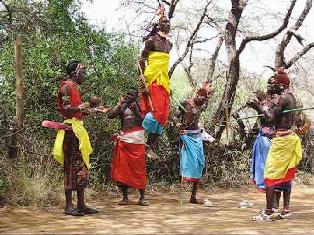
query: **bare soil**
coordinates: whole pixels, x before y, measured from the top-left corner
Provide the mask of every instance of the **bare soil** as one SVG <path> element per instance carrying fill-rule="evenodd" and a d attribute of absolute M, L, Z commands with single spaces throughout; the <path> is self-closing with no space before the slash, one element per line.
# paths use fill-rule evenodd
<path fill-rule="evenodd" d="M 146 196 L 151 206 L 141 207 L 136 205 L 126 206 L 119 206 L 115 203 L 120 199 L 116 197 L 104 197 L 91 201 L 87 204 L 100 210 L 98 214 L 81 217 L 67 216 L 63 214 L 63 208 L 52 208 L 42 209 L 27 207 L 7 207 L 0 209 L 0 233 L 64 233 L 134 234 L 211 234 L 215 233 L 224 234 L 314 234 L 314 188 L 293 188 L 291 203 L 292 218 L 288 219 L 270 222 L 252 222 L 251 217 L 258 214 L 259 210 L 264 206 L 265 195 L 252 189 L 222 190 L 216 190 L 212 192 L 201 191 L 198 196 L 208 198 L 212 203 L 214 207 L 204 207 L 204 205 L 194 205 L 189 203 L 189 193 L 187 192 L 180 196 L 179 193 L 151 193 Z M 251 200 L 254 204 L 253 208 L 239 209 L 239 203 L 243 200 Z M 134 192 L 130 198 L 135 201 L 137 196 Z M 183 199 L 182 206 L 179 198 Z"/>

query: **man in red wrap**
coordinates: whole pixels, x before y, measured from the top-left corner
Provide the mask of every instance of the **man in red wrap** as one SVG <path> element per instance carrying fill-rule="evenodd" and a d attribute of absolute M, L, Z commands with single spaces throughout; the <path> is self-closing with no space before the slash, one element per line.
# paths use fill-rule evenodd
<path fill-rule="evenodd" d="M 170 110 L 169 112 L 170 98 L 170 82 L 168 74 L 169 59 L 169 54 L 172 47 L 172 44 L 169 39 L 168 35 L 170 28 L 170 24 L 169 20 L 165 15 L 163 6 L 159 6 L 157 23 L 153 25 L 152 31 L 144 38 L 145 46 L 139 61 L 141 73 L 141 79 L 147 88 L 142 94 L 141 99 L 141 105 L 142 113 L 144 118 L 143 123 L 144 128 L 148 134 L 146 149 L 147 156 L 151 158 L 157 158 L 157 155 L 153 151 L 155 142 L 159 135 L 161 135 L 164 127 L 168 121 Z"/>
<path fill-rule="evenodd" d="M 116 181 L 119 188 L 124 198 L 117 205 L 129 205 L 128 192 L 129 187 L 135 188 L 139 189 L 140 197 L 137 205 L 146 206 L 150 205 L 144 200 L 146 184 L 146 168 L 145 153 L 144 130 L 142 127 L 141 109 L 137 101 L 138 96 L 138 92 L 136 88 L 130 88 L 127 94 L 118 105 L 108 111 L 108 118 L 120 118 L 121 122 L 121 133 L 115 136 L 116 141 L 113 160 L 112 159 L 111 174 L 112 178 Z"/>

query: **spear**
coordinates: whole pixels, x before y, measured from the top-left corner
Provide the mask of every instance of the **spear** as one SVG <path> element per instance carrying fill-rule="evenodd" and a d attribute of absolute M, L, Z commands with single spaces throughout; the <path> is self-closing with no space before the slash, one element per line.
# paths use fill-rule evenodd
<path fill-rule="evenodd" d="M 310 107 L 308 108 L 300 108 L 290 109 L 284 110 L 281 112 L 279 112 L 283 114 L 287 113 L 301 111 L 314 109 L 314 107 Z M 251 118 L 262 117 L 266 115 L 264 114 L 257 114 L 259 115 L 255 115 L 239 118 L 236 119 L 238 120 L 249 119 Z"/>
<path fill-rule="evenodd" d="M 151 109 L 151 111 L 154 111 L 152 100 L 146 85 L 145 80 L 144 73 L 140 64 L 138 60 L 137 61 L 137 65 L 140 71 L 141 77 L 140 75 L 141 79 L 140 82 L 142 83 L 148 96 L 147 95 L 149 105 Z"/>

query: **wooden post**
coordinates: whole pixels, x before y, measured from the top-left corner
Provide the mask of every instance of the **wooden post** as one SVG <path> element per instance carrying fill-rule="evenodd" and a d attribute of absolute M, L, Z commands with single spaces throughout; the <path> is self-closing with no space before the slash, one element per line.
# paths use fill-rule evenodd
<path fill-rule="evenodd" d="M 22 41 L 20 37 L 21 36 L 17 36 L 15 43 L 15 56 L 16 76 L 16 117 L 17 125 L 19 130 L 23 127 L 24 117 L 24 85 L 23 66 L 22 45 Z"/>
<path fill-rule="evenodd" d="M 18 147 L 21 142 L 22 138 L 21 137 L 24 120 L 24 86 L 23 67 L 22 46 L 22 42 L 20 36 L 17 36 L 15 43 L 15 58 L 16 80 L 16 114 L 15 119 L 11 124 L 10 128 L 12 132 L 12 134 L 10 143 L 9 147 L 8 156 L 11 159 L 16 159 L 18 156 Z"/>

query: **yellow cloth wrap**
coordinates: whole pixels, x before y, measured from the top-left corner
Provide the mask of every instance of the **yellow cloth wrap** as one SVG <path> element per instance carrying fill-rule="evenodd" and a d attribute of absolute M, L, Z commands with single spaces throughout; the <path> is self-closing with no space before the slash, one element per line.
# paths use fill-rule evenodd
<path fill-rule="evenodd" d="M 92 153 L 93 149 L 92 149 L 87 130 L 84 128 L 83 123 L 75 118 L 71 118 L 73 119 L 68 119 L 64 121 L 64 124 L 71 124 L 72 128 L 73 131 L 75 135 L 79 140 L 79 149 L 81 152 L 83 160 L 87 167 L 90 168 L 90 162 L 89 164 L 90 157 L 88 156 Z M 65 130 L 58 130 L 54 145 L 53 151 L 53 155 L 54 159 L 62 165 L 64 165 L 64 158 L 63 143 L 65 134 Z"/>
<path fill-rule="evenodd" d="M 157 85 L 163 86 L 168 93 L 169 95 L 170 93 L 170 83 L 168 74 L 169 58 L 169 54 L 161 52 L 150 52 L 148 56 L 148 60 L 147 65 L 144 72 L 144 75 L 146 79 L 146 85 L 148 86 L 152 84 L 152 83 L 156 81 Z"/>
<path fill-rule="evenodd" d="M 302 151 L 300 138 L 295 134 L 291 134 L 286 136 L 280 137 L 276 137 L 271 140 L 271 146 L 267 158 L 265 167 L 264 178 L 271 179 L 277 179 L 284 178 L 289 170 L 287 169 L 295 168 L 299 163 L 302 158 Z"/>

